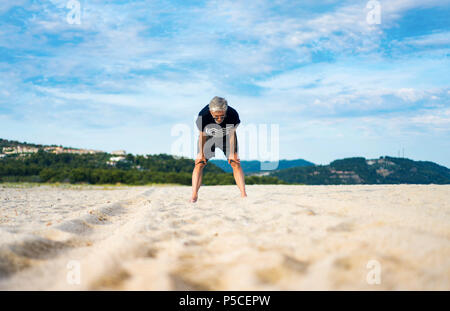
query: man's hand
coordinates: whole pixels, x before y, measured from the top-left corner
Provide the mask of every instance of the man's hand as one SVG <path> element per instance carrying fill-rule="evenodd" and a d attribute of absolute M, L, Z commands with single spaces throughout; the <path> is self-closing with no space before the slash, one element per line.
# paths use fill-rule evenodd
<path fill-rule="evenodd" d="M 237 153 L 231 153 L 228 158 L 228 163 L 231 164 L 233 163 L 240 164 L 240 160 Z"/>

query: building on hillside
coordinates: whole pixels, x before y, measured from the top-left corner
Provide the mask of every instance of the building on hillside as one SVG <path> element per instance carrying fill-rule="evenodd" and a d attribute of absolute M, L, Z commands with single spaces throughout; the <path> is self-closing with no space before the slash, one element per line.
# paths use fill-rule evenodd
<path fill-rule="evenodd" d="M 125 157 L 121 156 L 116 156 L 118 157 L 111 157 L 107 163 L 109 165 L 115 166 L 117 162 L 125 160 Z"/>
<path fill-rule="evenodd" d="M 57 154 L 60 154 L 64 152 L 64 148 L 62 147 L 55 147 L 51 146 L 49 147 L 44 147 L 44 151 Z"/>
<path fill-rule="evenodd" d="M 18 145 L 20 146 L 10 147 L 3 147 L 3 153 L 6 154 L 14 154 L 31 153 L 37 153 L 39 149 L 34 147 L 22 146 Z"/>
<path fill-rule="evenodd" d="M 88 149 L 81 149 L 69 148 L 57 147 L 49 146 L 51 147 L 46 147 L 45 146 L 44 151 L 53 153 L 58 154 L 64 153 L 79 154 L 91 154 L 102 153 L 103 151 Z"/>
<path fill-rule="evenodd" d="M 22 151 L 19 153 L 37 153 L 39 149 L 40 148 L 33 147 L 23 146 L 19 146 L 20 149 L 18 150 Z"/>
<path fill-rule="evenodd" d="M 100 150 L 94 150 L 91 149 L 87 150 L 89 154 L 93 154 L 102 153 L 104 152 Z"/>
<path fill-rule="evenodd" d="M 15 148 L 13 147 L 3 147 L 3 153 L 6 154 L 11 154 L 16 153 L 15 150 Z"/>
<path fill-rule="evenodd" d="M 120 156 L 124 156 L 126 155 L 126 151 L 124 150 L 115 150 L 117 151 L 112 151 L 111 154 L 114 155 Z"/>

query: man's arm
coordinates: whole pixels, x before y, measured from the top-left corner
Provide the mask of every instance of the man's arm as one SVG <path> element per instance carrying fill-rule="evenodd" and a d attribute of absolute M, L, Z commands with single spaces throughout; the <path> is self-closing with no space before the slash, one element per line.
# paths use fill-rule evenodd
<path fill-rule="evenodd" d="M 237 160 L 237 154 L 235 154 L 235 142 L 236 144 L 235 135 L 237 134 L 235 134 L 237 126 L 236 126 L 232 128 L 229 133 L 230 145 L 230 153 L 228 161 L 230 162 L 230 158 L 231 159 L 237 162 L 240 162 L 238 158 Z"/>
<path fill-rule="evenodd" d="M 200 131 L 199 136 L 198 142 L 199 152 L 197 156 L 197 158 L 195 162 L 197 163 L 200 161 L 205 161 L 204 147 L 206 142 L 206 136 L 205 132 Z"/>
<path fill-rule="evenodd" d="M 234 154 L 235 146 L 235 134 L 236 128 L 232 128 L 229 133 L 230 145 L 230 154 Z"/>
<path fill-rule="evenodd" d="M 199 141 L 198 139 L 199 145 L 199 153 L 203 155 L 204 155 L 204 146 L 206 142 L 206 136 L 205 132 L 200 132 L 199 135 Z"/>

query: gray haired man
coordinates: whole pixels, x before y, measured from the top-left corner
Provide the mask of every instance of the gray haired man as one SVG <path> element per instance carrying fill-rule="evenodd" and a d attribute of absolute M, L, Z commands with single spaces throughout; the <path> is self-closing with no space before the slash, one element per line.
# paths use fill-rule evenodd
<path fill-rule="evenodd" d="M 227 101 L 223 98 L 215 96 L 199 113 L 196 123 L 199 130 L 198 152 L 192 176 L 192 192 L 191 203 L 197 202 L 198 196 L 198 192 L 202 182 L 203 169 L 207 163 L 209 159 L 215 156 L 215 147 L 221 149 L 227 157 L 229 163 L 233 169 L 233 173 L 236 183 L 239 188 L 241 193 L 241 197 L 246 197 L 244 173 L 240 164 L 240 160 L 238 156 L 238 146 L 236 133 L 236 129 L 240 122 L 239 116 L 236 110 L 228 105 Z"/>

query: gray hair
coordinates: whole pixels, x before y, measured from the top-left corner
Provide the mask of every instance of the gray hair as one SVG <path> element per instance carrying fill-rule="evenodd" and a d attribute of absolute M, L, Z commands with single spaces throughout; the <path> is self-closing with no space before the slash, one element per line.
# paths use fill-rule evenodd
<path fill-rule="evenodd" d="M 227 101 L 223 98 L 215 96 L 210 102 L 209 105 L 209 109 L 214 112 L 219 111 L 226 111 L 228 107 Z"/>

